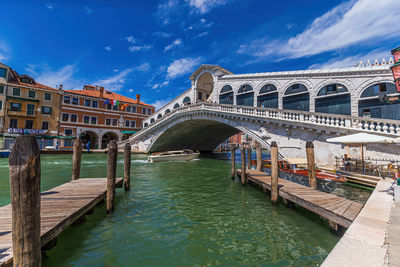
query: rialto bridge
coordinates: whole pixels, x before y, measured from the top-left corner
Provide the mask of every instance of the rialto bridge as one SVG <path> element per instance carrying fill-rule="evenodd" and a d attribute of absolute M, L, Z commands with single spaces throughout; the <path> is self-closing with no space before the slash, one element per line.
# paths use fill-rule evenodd
<path fill-rule="evenodd" d="M 347 148 L 340 144 L 327 143 L 325 139 L 340 135 L 358 132 L 369 132 L 394 137 L 400 137 L 400 103 L 385 103 L 380 100 L 382 93 L 389 96 L 397 94 L 389 65 L 385 63 L 372 66 L 363 66 L 341 69 L 330 69 L 244 74 L 235 75 L 217 65 L 203 65 L 190 76 L 192 87 L 160 109 L 144 121 L 143 129 L 124 142 L 120 142 L 120 146 L 129 141 L 135 150 L 150 152 L 188 148 L 201 151 L 211 151 L 220 143 L 238 132 L 242 132 L 263 145 L 267 149 L 271 140 L 278 142 L 282 156 L 305 157 L 304 146 L 307 141 L 314 141 L 317 163 L 331 164 L 334 157 L 346 153 Z M 386 158 L 399 158 L 400 146 L 385 144 L 370 144 L 367 148 L 366 156 Z"/>

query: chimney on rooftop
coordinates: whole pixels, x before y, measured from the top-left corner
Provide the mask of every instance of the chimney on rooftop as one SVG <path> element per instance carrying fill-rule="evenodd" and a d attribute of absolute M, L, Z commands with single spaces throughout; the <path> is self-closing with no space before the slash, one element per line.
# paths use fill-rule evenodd
<path fill-rule="evenodd" d="M 58 90 L 61 91 L 63 89 L 63 85 L 61 84 L 58 86 Z"/>
<path fill-rule="evenodd" d="M 136 101 L 138 105 L 140 102 L 140 94 L 137 94 L 136 97 Z"/>
<path fill-rule="evenodd" d="M 102 98 L 104 94 L 104 87 L 99 86 L 101 87 L 99 87 L 100 93 L 100 97 Z"/>
<path fill-rule="evenodd" d="M 95 85 L 96 90 L 99 90 L 98 85 Z"/>

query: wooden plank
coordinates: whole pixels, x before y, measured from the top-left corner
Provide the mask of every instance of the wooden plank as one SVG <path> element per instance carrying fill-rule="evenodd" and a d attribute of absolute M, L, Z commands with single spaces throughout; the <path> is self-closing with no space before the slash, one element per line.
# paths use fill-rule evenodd
<path fill-rule="evenodd" d="M 81 178 L 56 187 L 50 190 L 41 193 L 41 245 L 42 247 L 58 236 L 60 233 L 74 222 L 83 216 L 96 205 L 105 198 L 107 178 L 89 178 L 83 179 Z M 11 224 L 11 205 L 0 207 L 0 266 L 5 266 L 11 264 L 13 258 Z M 116 186 L 121 187 L 123 183 L 123 179 L 119 178 L 116 181 Z"/>

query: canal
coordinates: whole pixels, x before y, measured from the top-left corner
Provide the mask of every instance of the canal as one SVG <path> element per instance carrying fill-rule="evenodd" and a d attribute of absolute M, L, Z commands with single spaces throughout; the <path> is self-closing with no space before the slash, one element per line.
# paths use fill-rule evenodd
<path fill-rule="evenodd" d="M 339 239 L 330 233 L 327 223 L 318 216 L 300 208 L 293 210 L 286 208 L 282 205 L 272 206 L 261 190 L 249 187 L 243 187 L 239 182 L 230 180 L 230 162 L 219 157 L 204 157 L 188 162 L 147 163 L 145 155 L 132 155 L 131 180 L 131 191 L 126 193 L 121 189 L 117 190 L 115 213 L 106 216 L 104 204 L 97 206 L 94 214 L 87 216 L 87 220 L 83 223 L 71 226 L 60 235 L 58 243 L 52 250 L 48 251 L 44 266 L 202 266 L 210 265 L 239 266 L 259 265 L 266 266 L 318 266 L 328 254 Z M 72 167 L 71 155 L 42 155 L 42 190 L 47 190 L 70 180 Z M 106 177 L 106 154 L 83 154 L 82 159 L 81 177 Z M 0 206 L 9 204 L 8 159 L 0 159 Z M 342 195 L 351 195 L 353 199 L 365 202 L 370 192 L 360 189 L 346 186 L 342 186 L 333 192 Z M 123 177 L 123 158 L 119 154 L 117 177 Z"/>

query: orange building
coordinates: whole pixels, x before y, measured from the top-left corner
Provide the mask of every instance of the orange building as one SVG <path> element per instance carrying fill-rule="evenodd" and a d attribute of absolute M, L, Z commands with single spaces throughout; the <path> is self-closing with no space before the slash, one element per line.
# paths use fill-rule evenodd
<path fill-rule="evenodd" d="M 78 137 L 91 148 L 106 148 L 110 140 L 115 140 L 120 141 L 126 139 L 131 135 L 142 128 L 142 120 L 153 113 L 156 107 L 140 102 L 140 95 L 136 95 L 136 99 L 132 99 L 104 89 L 104 87 L 85 85 L 83 90 L 62 90 L 63 95 L 60 122 L 60 135 Z M 72 141 L 64 138 L 62 146 L 67 147 L 72 146 Z"/>

